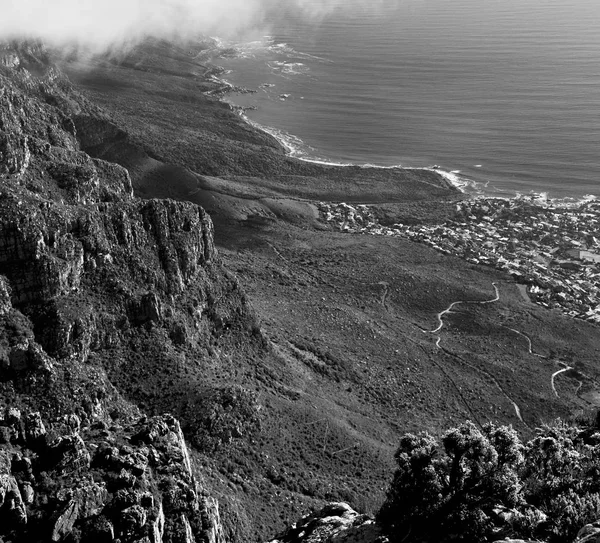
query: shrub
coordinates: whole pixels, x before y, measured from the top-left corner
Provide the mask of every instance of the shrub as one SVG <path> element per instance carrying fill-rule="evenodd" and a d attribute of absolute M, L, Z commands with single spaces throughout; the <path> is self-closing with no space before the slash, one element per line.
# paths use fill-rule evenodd
<path fill-rule="evenodd" d="M 480 430 L 470 421 L 458 427 L 450 430 L 442 437 L 441 444 L 427 433 L 418 435 L 408 434 L 402 438 L 395 457 L 398 466 L 384 504 L 378 514 L 378 520 L 386 527 L 392 538 L 407 541 L 442 541 L 449 538 L 458 541 L 480 541 L 494 533 L 493 510 L 500 505 L 508 508 L 517 505 L 519 498 L 519 479 L 516 471 L 523 461 L 522 446 L 514 430 L 509 427 L 496 427 L 490 424 Z"/>
<path fill-rule="evenodd" d="M 537 431 L 536 437 L 526 444 L 526 461 L 521 474 L 523 485 L 523 497 L 529 503 L 542 510 L 548 515 L 547 536 L 550 541 L 573 540 L 581 526 L 600 518 L 600 436 L 560 422 L 552 426 L 545 426 Z"/>
<path fill-rule="evenodd" d="M 408 434 L 402 437 L 395 458 L 398 466 L 378 518 L 393 541 L 443 542 L 452 540 L 466 543 L 500 539 L 504 537 L 537 538 L 553 543 L 573 540 L 581 527 L 600 518 L 600 435 L 596 426 L 585 428 L 567 425 L 561 422 L 538 429 L 534 438 L 522 446 L 516 433 L 511 427 L 487 425 L 480 430 L 472 423 L 468 422 L 446 432 L 440 441 L 426 433 L 418 435 Z"/>
<path fill-rule="evenodd" d="M 230 443 L 234 439 L 247 438 L 260 428 L 259 408 L 256 394 L 239 386 L 233 385 L 207 391 L 199 402 L 188 404 L 182 418 L 189 421 L 185 429 L 187 436 L 197 449 L 207 452 L 215 451 L 221 445 Z"/>

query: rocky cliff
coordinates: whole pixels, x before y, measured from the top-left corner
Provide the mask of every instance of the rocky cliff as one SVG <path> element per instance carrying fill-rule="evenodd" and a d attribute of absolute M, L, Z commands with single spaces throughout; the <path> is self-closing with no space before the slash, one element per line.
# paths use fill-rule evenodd
<path fill-rule="evenodd" d="M 200 489 L 192 472 L 189 455 L 179 423 L 172 416 L 134 418 L 109 424 L 97 420 L 86 426 L 77 415 L 65 415 L 52 422 L 44 421 L 38 412 L 23 414 L 16 408 L 7 407 L 0 422 L 0 510 L 3 520 L 0 530 L 5 541 L 37 541 L 158 542 L 170 541 L 219 543 L 224 541 L 217 503 Z"/>
<path fill-rule="evenodd" d="M 234 391 L 235 398 L 246 398 L 246 417 L 235 417 L 234 432 L 212 431 L 204 417 L 189 406 L 203 405 L 208 413 L 230 388 L 220 381 L 213 354 L 226 352 L 231 342 L 241 341 L 257 354 L 264 348 L 256 319 L 236 279 L 221 266 L 214 244 L 211 218 L 196 204 L 166 200 L 139 200 L 133 196 L 130 174 L 121 166 L 91 157 L 82 150 L 83 134 L 89 144 L 90 127 L 112 125 L 47 62 L 43 48 L 36 45 L 0 46 L 0 407 L 5 412 L 0 424 L 0 530 L 5 541 L 223 541 L 217 502 L 196 484 L 180 423 L 163 411 L 194 416 L 183 424 L 196 439 L 232 439 L 258 424 L 257 409 L 251 394 L 240 387 Z M 139 413 L 145 408 L 152 419 Z"/>
<path fill-rule="evenodd" d="M 8 407 L 0 424 L 0 509 L 3 519 L 1 531 L 6 541 L 140 541 L 156 543 L 170 541 L 219 543 L 224 541 L 217 503 L 200 489 L 192 472 L 189 455 L 179 423 L 171 416 L 136 418 L 109 425 L 99 420 L 86 427 L 76 415 L 66 415 L 50 423 L 42 419 L 39 413 L 29 413 L 23 416 L 17 408 Z"/>

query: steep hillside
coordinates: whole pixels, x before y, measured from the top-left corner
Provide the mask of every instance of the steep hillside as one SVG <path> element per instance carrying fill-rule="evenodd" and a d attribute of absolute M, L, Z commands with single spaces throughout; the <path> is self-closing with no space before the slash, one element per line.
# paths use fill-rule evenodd
<path fill-rule="evenodd" d="M 132 542 L 149 529 L 155 542 L 204 540 L 200 505 L 195 482 L 179 423 L 172 418 L 140 419 L 139 407 L 149 414 L 176 413 L 187 417 L 186 430 L 215 443 L 236 437 L 257 424 L 257 405 L 251 392 L 222 379 L 217 359 L 240 343 L 255 357 L 266 350 L 255 317 L 236 279 L 221 266 L 214 244 L 211 218 L 196 204 L 166 200 L 139 200 L 133 196 L 130 175 L 122 166 L 92 158 L 82 150 L 75 124 L 94 118 L 98 113 L 45 58 L 44 49 L 32 45 L 0 49 L 0 340 L 3 473 L 2 511 L 13 520 L 1 524 L 8 541 L 82 540 L 99 530 Z M 235 419 L 237 426 L 211 427 L 211 413 L 226 400 L 228 412 L 243 404 L 246 410 Z M 189 488 L 180 497 L 168 488 Z M 138 450 L 127 443 L 153 446 Z M 183 468 L 180 484 L 177 470 Z"/>

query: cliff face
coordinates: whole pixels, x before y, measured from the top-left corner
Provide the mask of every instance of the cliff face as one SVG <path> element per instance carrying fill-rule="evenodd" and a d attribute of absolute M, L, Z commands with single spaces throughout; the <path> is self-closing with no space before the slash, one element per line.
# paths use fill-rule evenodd
<path fill-rule="evenodd" d="M 17 408 L 8 407 L 0 421 L 0 509 L 3 521 L 0 529 L 5 540 L 24 541 L 140 541 L 158 543 L 170 541 L 220 543 L 224 541 L 217 503 L 211 498 L 203 494 L 192 472 L 189 455 L 179 423 L 171 416 L 134 419 L 125 424 L 113 422 L 109 425 L 99 420 L 85 427 L 76 415 L 64 416 L 49 425 L 38 413 L 22 414 Z"/>
<path fill-rule="evenodd" d="M 45 62 L 42 48 L 0 46 L 0 407 L 5 413 L 0 425 L 0 535 L 7 541 L 223 541 L 217 503 L 196 484 L 180 424 L 171 416 L 141 417 L 139 407 L 147 408 L 151 415 L 167 411 L 184 415 L 211 392 L 217 399 L 222 388 L 206 378 L 215 373 L 213 353 L 244 337 L 257 353 L 263 348 L 255 317 L 236 280 L 221 266 L 214 246 L 212 221 L 203 209 L 191 203 L 166 200 L 139 200 L 133 196 L 130 174 L 121 166 L 91 157 L 82 151 L 77 126 L 113 126 Z M 193 421 L 183 421 L 188 431 L 202 434 L 196 413 Z"/>

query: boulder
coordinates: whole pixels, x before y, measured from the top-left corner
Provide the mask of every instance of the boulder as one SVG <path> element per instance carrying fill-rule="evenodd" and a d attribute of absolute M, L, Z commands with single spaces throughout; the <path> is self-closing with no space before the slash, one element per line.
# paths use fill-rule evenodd
<path fill-rule="evenodd" d="M 58 515 L 54 523 L 51 537 L 52 541 L 58 542 L 67 536 L 72 531 L 73 527 L 79 516 L 79 507 L 77 501 L 72 498 L 67 505 Z"/>
<path fill-rule="evenodd" d="M 38 344 L 31 340 L 25 340 L 25 341 L 13 347 L 9 352 L 8 359 L 10 369 L 16 372 L 21 372 L 31 370 L 40 370 L 51 371 L 53 367 L 52 361 Z"/>
<path fill-rule="evenodd" d="M 29 413 L 25 418 L 25 437 L 28 445 L 33 448 L 37 446 L 45 440 L 46 433 L 46 429 L 39 412 Z"/>
<path fill-rule="evenodd" d="M 25 525 L 27 522 L 27 517 L 26 508 L 16 479 L 12 474 L 12 453 L 5 449 L 0 449 L 0 510 L 2 510 L 2 517 L 8 525 L 13 526 Z"/>
<path fill-rule="evenodd" d="M 59 472 L 64 473 L 72 473 L 76 471 L 88 469 L 90 467 L 91 457 L 81 436 L 76 434 L 61 437 L 53 446 L 51 450 L 51 454 L 55 455 L 58 459 L 55 469 Z"/>
<path fill-rule="evenodd" d="M 580 529 L 578 533 L 574 543 L 600 543 L 600 521 L 596 521 L 586 525 Z"/>
<path fill-rule="evenodd" d="M 361 515 L 355 511 L 346 503 L 331 503 L 319 511 L 306 516 L 301 519 L 294 525 L 269 543 L 386 543 L 388 540 L 374 520 L 365 515 Z"/>
<path fill-rule="evenodd" d="M 24 482 L 21 487 L 21 494 L 23 501 L 26 505 L 31 505 L 34 501 L 35 494 L 32 485 L 28 482 Z"/>

